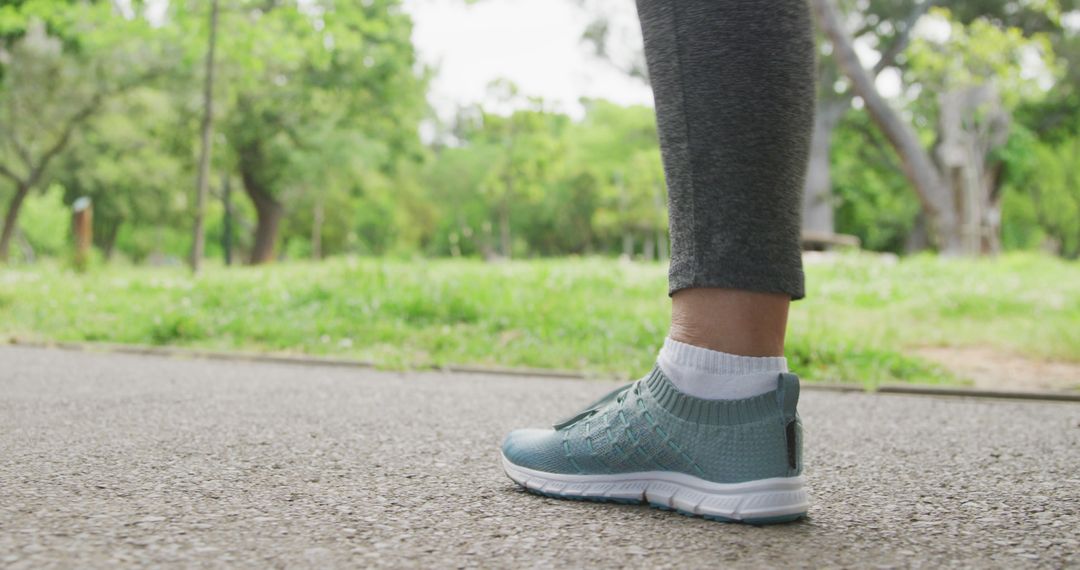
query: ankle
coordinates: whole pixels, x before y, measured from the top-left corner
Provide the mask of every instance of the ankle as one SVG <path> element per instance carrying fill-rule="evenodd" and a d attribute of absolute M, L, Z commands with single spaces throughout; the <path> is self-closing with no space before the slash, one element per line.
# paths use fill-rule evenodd
<path fill-rule="evenodd" d="M 718 288 L 695 288 L 678 291 L 672 297 L 672 318 L 669 337 L 685 344 L 736 355 L 758 357 L 774 357 L 783 355 L 786 328 L 790 297 L 777 294 Z"/>

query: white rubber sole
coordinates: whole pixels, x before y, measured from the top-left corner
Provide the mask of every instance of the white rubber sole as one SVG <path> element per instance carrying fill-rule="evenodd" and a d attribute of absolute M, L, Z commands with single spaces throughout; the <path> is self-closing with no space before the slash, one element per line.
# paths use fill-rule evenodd
<path fill-rule="evenodd" d="M 510 479 L 530 491 L 558 498 L 636 503 L 647 503 L 656 507 L 674 510 L 684 514 L 727 521 L 765 524 L 791 521 L 805 516 L 810 501 L 803 476 L 764 479 L 732 484 L 713 483 L 682 473 L 658 471 L 608 475 L 575 475 L 548 473 L 517 466 L 502 455 L 503 468 Z"/>

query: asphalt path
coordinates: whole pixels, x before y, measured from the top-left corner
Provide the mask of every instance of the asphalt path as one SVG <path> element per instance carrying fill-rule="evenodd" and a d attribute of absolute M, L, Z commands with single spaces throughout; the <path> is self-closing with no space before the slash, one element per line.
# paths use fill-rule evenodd
<path fill-rule="evenodd" d="M 718 523 L 639 506 L 558 501 L 521 492 L 500 470 L 497 449 L 503 435 L 514 427 L 547 425 L 611 389 L 611 382 L 426 372 L 393 373 L 327 366 L 199 360 L 0 346 L 0 567 L 21 568 L 165 565 L 215 567 L 705 567 L 1080 567 L 1080 404 L 805 391 L 800 408 L 805 424 L 807 473 L 814 502 L 806 521 L 766 527 Z"/>

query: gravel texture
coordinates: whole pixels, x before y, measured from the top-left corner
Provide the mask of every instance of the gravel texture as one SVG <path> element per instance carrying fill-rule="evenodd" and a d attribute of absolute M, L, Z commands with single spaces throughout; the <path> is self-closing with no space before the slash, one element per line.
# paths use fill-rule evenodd
<path fill-rule="evenodd" d="M 0 347 L 0 567 L 19 568 L 158 565 L 273 567 L 700 567 L 704 566 L 995 567 L 1080 567 L 1080 405 L 805 391 L 801 408 L 806 427 L 808 475 L 815 501 L 807 521 L 762 528 L 705 521 L 645 507 L 550 500 L 521 492 L 500 472 L 497 448 L 504 433 L 513 427 L 546 425 L 612 388 L 608 382 L 430 373 L 389 373 L 319 366 L 212 361 Z"/>

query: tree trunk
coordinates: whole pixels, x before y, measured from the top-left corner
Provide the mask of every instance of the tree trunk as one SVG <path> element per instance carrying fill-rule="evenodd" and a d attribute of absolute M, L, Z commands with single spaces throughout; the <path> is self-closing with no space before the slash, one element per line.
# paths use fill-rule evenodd
<path fill-rule="evenodd" d="M 324 211 L 323 198 L 321 192 L 316 198 L 313 211 L 312 238 L 312 255 L 313 259 L 318 260 L 322 259 L 322 234 L 324 219 Z"/>
<path fill-rule="evenodd" d="M 996 150 L 1007 142 L 1011 118 L 1001 105 L 997 90 L 990 84 L 962 87 L 939 95 L 938 145 L 935 152 L 939 163 L 951 182 L 950 203 L 959 222 L 952 240 L 960 244 L 960 253 L 973 256 L 997 252 L 1000 240 L 1000 208 L 999 199 L 1001 163 L 992 158 Z"/>
<path fill-rule="evenodd" d="M 920 211 L 916 216 L 913 226 L 906 236 L 904 247 L 905 253 L 910 254 L 921 252 L 929 249 L 932 245 L 928 231 L 925 213 Z"/>
<path fill-rule="evenodd" d="M 195 217 L 193 243 L 191 255 L 191 266 L 194 273 L 198 273 L 201 267 L 205 246 L 205 209 L 209 188 L 209 175 L 213 118 L 213 100 L 214 60 L 218 15 L 218 0 L 212 0 L 210 17 L 209 42 L 205 63 L 206 76 L 204 85 L 203 112 L 201 127 L 201 144 L 197 178 L 196 213 Z"/>
<path fill-rule="evenodd" d="M 15 236 L 22 253 L 23 259 L 26 263 L 36 263 L 36 253 L 32 245 L 21 228 L 17 228 Z"/>
<path fill-rule="evenodd" d="M 803 226 L 805 230 L 830 234 L 835 233 L 834 211 L 832 197 L 830 148 L 832 134 L 840 119 L 850 106 L 849 98 L 842 99 L 819 99 L 815 120 L 807 174 L 804 186 L 803 215 Z"/>
<path fill-rule="evenodd" d="M 1001 235 L 1001 220 L 1002 216 L 1000 199 L 995 199 L 990 202 L 984 213 L 983 226 L 987 230 L 980 244 L 980 253 L 983 255 L 996 255 L 1002 252 Z"/>
<path fill-rule="evenodd" d="M 237 154 L 241 179 L 245 192 L 252 201 L 256 211 L 256 223 L 253 244 L 250 257 L 250 264 L 255 265 L 273 261 L 280 222 L 284 215 L 284 206 L 274 198 L 270 185 L 263 177 L 267 160 L 259 139 L 253 139 L 240 146 Z"/>
<path fill-rule="evenodd" d="M 241 176 L 245 190 L 255 206 L 257 221 L 255 229 L 253 245 L 250 258 L 250 263 L 255 265 L 273 261 L 277 235 L 280 222 L 284 214 L 284 208 L 260 182 L 256 173 L 251 170 L 255 166 L 241 156 Z"/>
<path fill-rule="evenodd" d="M 250 263 L 254 265 L 270 262 L 274 260 L 274 253 L 279 224 L 284 213 L 284 209 L 281 204 L 272 199 L 256 202 L 257 221 L 255 230 L 254 241 L 250 259 Z"/>
<path fill-rule="evenodd" d="M 232 262 L 233 234 L 233 215 L 231 189 L 231 177 L 227 174 L 223 176 L 222 185 L 223 217 L 222 250 L 223 248 L 224 262 L 226 266 L 231 266 Z"/>
<path fill-rule="evenodd" d="M 987 255 L 998 255 L 1002 250 L 1001 230 L 1002 210 L 1002 202 L 1003 194 L 1002 189 L 1005 173 L 1005 164 L 998 160 L 988 171 L 985 183 L 990 190 L 990 196 L 983 223 L 989 231 L 982 244 L 982 254 Z"/>
<path fill-rule="evenodd" d="M 482 256 L 485 261 L 493 261 L 497 256 L 493 243 L 493 235 L 491 221 L 485 220 L 481 226 L 481 232 L 479 238 L 479 246 Z"/>
<path fill-rule="evenodd" d="M 122 220 L 116 220 L 109 224 L 102 237 L 101 244 L 104 259 L 107 261 L 111 260 L 113 256 L 116 242 L 120 228 L 122 224 Z"/>
<path fill-rule="evenodd" d="M 654 240 L 650 237 L 646 237 L 643 243 L 643 254 L 642 256 L 644 261 L 652 261 L 654 258 Z"/>
<path fill-rule="evenodd" d="M 20 209 L 24 201 L 30 190 L 30 186 L 26 185 L 19 185 L 9 203 L 7 211 L 4 218 L 3 227 L 0 231 L 0 262 L 7 262 L 9 257 L 10 244 L 14 235 Z"/>
<path fill-rule="evenodd" d="M 502 201 L 499 211 L 500 250 L 502 257 L 506 259 L 510 259 L 512 255 L 512 240 L 510 214 L 509 196 L 505 196 Z"/>

